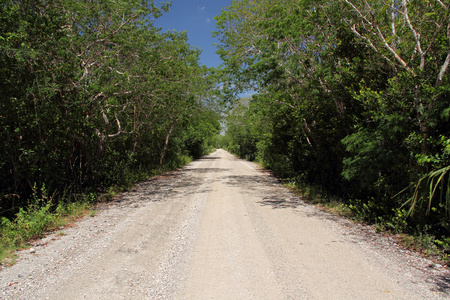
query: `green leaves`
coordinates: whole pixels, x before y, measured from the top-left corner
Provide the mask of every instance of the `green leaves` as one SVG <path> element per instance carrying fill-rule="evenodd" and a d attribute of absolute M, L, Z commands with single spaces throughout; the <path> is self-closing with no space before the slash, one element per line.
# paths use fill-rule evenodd
<path fill-rule="evenodd" d="M 24 201 L 30 194 L 34 182 L 45 182 L 50 192 L 69 188 L 78 191 L 95 187 L 101 189 L 106 185 L 127 182 L 127 176 L 138 170 L 163 167 L 158 164 L 164 155 L 168 164 L 178 156 L 185 155 L 194 140 L 202 148 L 206 140 L 217 130 L 217 117 L 208 106 L 215 83 L 207 69 L 198 64 L 200 50 L 190 47 L 185 33 L 161 33 L 152 24 L 153 20 L 169 9 L 169 4 L 156 5 L 151 1 L 80 1 L 64 0 L 23 3 L 19 1 L 9 0 L 0 6 L 0 101 L 0 147 L 5 150 L 0 153 L 0 199 L 6 193 L 18 193 Z M 11 202 L 3 205 L 17 207 L 24 204 Z"/>
<path fill-rule="evenodd" d="M 416 211 L 423 212 L 423 207 L 426 206 L 425 212 L 428 216 L 432 209 L 437 210 L 443 207 L 445 211 L 445 216 L 450 220 L 450 178 L 449 174 L 450 170 L 450 165 L 433 171 L 420 178 L 415 185 L 415 189 L 413 194 L 404 205 L 409 205 L 409 210 L 408 214 L 411 215 Z M 438 198 L 435 194 L 439 194 Z"/>
<path fill-rule="evenodd" d="M 366 208 L 376 214 L 391 215 L 401 207 L 405 199 L 391 198 L 412 182 L 418 182 L 414 200 L 408 203 L 433 201 L 430 218 L 421 217 L 427 210 L 419 209 L 410 222 L 421 225 L 444 226 L 442 218 L 446 213 L 447 185 L 447 168 L 450 161 L 447 146 L 440 138 L 450 136 L 448 67 L 449 39 L 448 32 L 449 18 L 448 9 L 439 2 L 403 1 L 298 1 L 282 0 L 273 2 L 244 0 L 234 2 L 218 18 L 218 50 L 224 61 L 223 71 L 226 90 L 239 94 L 242 90 L 250 89 L 258 93 L 245 105 L 238 100 L 227 120 L 227 137 L 234 152 L 246 157 L 259 159 L 264 165 L 276 170 L 278 175 L 292 177 L 317 185 L 341 195 L 366 199 L 373 198 L 373 206 Z M 413 210 L 421 205 L 412 205 Z"/>

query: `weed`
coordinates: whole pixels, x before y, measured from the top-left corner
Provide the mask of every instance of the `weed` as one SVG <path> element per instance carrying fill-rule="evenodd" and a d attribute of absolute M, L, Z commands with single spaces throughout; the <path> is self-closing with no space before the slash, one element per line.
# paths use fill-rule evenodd
<path fill-rule="evenodd" d="M 126 181 L 123 185 L 117 185 L 108 187 L 105 193 L 99 197 L 96 193 L 89 192 L 82 194 L 73 194 L 69 192 L 69 188 L 64 190 L 57 201 L 55 199 L 55 193 L 50 196 L 44 183 L 40 188 L 35 183 L 32 195 L 26 208 L 20 208 L 14 219 L 0 218 L 0 265 L 10 265 L 15 263 L 15 251 L 22 249 L 27 247 L 30 240 L 41 237 L 43 233 L 56 230 L 63 226 L 67 225 L 84 216 L 88 215 L 94 217 L 98 211 L 94 207 L 95 202 L 110 201 L 119 193 L 128 190 L 133 184 L 147 179 L 153 176 L 159 175 L 169 170 L 173 170 L 183 166 L 191 162 L 192 158 L 186 155 L 182 155 L 176 160 L 161 168 L 149 170 L 142 170 L 130 174 Z M 58 235 L 62 236 L 66 234 L 59 231 Z"/>
<path fill-rule="evenodd" d="M 31 240 L 41 237 L 44 232 L 51 231 L 71 222 L 84 215 L 90 210 L 92 204 L 87 201 L 65 203 L 62 201 L 55 207 L 53 197 L 49 197 L 44 184 L 39 190 L 35 186 L 33 192 L 33 196 L 26 208 L 20 208 L 14 220 L 10 220 L 4 217 L 0 221 L 0 262 L 7 265 L 14 262 L 15 255 L 15 251 L 27 247 L 27 243 Z"/>
<path fill-rule="evenodd" d="M 98 210 L 92 209 L 89 211 L 89 216 L 92 217 L 94 217 L 98 212 Z"/>

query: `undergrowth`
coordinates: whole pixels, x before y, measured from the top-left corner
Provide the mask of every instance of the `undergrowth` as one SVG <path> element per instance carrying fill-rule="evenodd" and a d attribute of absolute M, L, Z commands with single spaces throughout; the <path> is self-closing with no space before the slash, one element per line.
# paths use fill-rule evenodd
<path fill-rule="evenodd" d="M 128 190 L 137 183 L 144 181 L 151 177 L 158 176 L 168 171 L 177 169 L 188 164 L 193 160 L 189 155 L 181 155 L 177 159 L 170 162 L 162 167 L 150 170 L 140 170 L 127 174 L 126 178 L 122 179 L 121 183 L 105 188 L 103 192 L 86 192 L 82 194 L 76 194 L 65 191 L 60 195 L 55 194 L 50 195 L 44 183 L 39 188 L 36 183 L 33 189 L 33 193 L 28 202 L 27 206 L 19 208 L 19 211 L 15 214 L 15 218 L 11 219 L 4 217 L 0 218 L 0 265 L 5 266 L 14 264 L 17 250 L 29 248 L 31 241 L 43 237 L 46 233 L 54 231 L 87 215 L 94 216 L 96 212 L 95 205 L 100 202 L 106 202 L 110 201 L 118 194 Z"/>
<path fill-rule="evenodd" d="M 0 225 L 0 261 L 2 265 L 9 265 L 14 263 L 15 259 L 15 251 L 29 247 L 29 242 L 35 239 L 43 237 L 46 232 L 50 232 L 68 224 L 92 211 L 95 199 L 95 195 L 91 194 L 84 195 L 77 201 L 69 202 L 69 197 L 64 194 L 64 199 L 61 199 L 58 204 L 54 204 L 54 197 L 48 195 L 45 185 L 38 189 L 35 184 L 32 197 L 27 207 L 18 209 L 20 210 L 16 215 L 15 219 L 11 220 L 3 216 Z"/>

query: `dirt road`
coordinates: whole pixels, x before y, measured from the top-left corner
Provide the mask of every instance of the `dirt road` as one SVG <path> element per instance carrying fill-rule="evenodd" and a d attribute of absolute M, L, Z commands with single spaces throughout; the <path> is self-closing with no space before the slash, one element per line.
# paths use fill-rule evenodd
<path fill-rule="evenodd" d="M 36 253 L 23 252 L 17 264 L 0 272 L 1 296 L 6 299 L 328 299 L 441 299 L 449 297 L 449 275 L 446 269 L 438 266 L 430 267 L 430 262 L 397 247 L 391 239 L 375 233 L 370 229 L 325 213 L 304 203 L 279 185 L 275 179 L 257 168 L 255 164 L 239 160 L 221 149 L 213 154 L 194 162 L 183 169 L 141 184 L 107 207 L 102 208 L 95 217 L 88 217 L 73 226 L 51 235 L 35 245 Z"/>

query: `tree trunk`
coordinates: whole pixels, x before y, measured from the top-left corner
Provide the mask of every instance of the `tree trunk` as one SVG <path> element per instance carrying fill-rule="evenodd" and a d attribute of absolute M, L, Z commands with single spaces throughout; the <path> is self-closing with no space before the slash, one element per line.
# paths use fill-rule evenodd
<path fill-rule="evenodd" d="M 172 124 L 166 137 L 164 145 L 163 151 L 160 158 L 160 166 L 162 166 L 164 161 L 164 158 L 168 148 L 168 145 L 171 134 L 172 134 L 175 127 L 178 121 L 178 119 L 175 119 Z"/>

